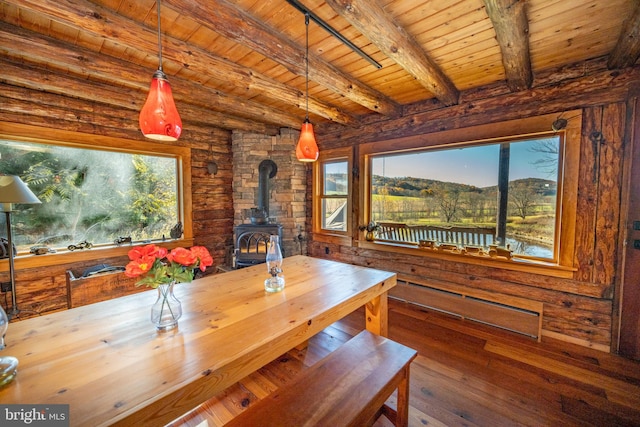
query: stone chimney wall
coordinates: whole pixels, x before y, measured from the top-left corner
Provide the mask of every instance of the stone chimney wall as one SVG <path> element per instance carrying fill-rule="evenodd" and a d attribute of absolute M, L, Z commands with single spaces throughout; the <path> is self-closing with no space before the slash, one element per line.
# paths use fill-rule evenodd
<path fill-rule="evenodd" d="M 277 175 L 269 180 L 269 222 L 283 225 L 283 245 L 285 256 L 307 253 L 306 240 L 300 240 L 297 236 L 305 236 L 306 204 L 305 204 L 307 184 L 306 164 L 298 161 L 295 154 L 295 148 L 299 134 L 297 130 L 282 128 L 278 136 L 271 136 L 233 132 L 232 137 L 234 226 L 250 223 L 251 209 L 258 206 L 259 164 L 264 160 L 269 159 L 276 163 Z"/>

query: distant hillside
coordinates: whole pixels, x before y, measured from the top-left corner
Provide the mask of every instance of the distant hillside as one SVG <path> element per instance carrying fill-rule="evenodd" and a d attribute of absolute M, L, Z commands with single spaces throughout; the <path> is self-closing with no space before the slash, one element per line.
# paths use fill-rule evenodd
<path fill-rule="evenodd" d="M 532 192 L 541 196 L 554 196 L 557 192 L 557 183 L 554 181 L 536 178 L 526 178 L 524 179 L 515 180 L 510 182 L 510 187 L 514 187 L 531 190 Z M 497 186 L 493 186 L 489 187 L 485 187 L 481 190 L 485 192 L 490 192 L 494 193 L 497 192 Z"/>
<path fill-rule="evenodd" d="M 459 193 L 474 193 L 488 196 L 497 193 L 497 186 L 483 187 L 482 188 L 470 185 L 419 178 L 409 177 L 402 177 L 390 178 L 374 175 L 373 180 L 373 193 L 409 197 L 428 197 L 432 195 L 436 192 Z M 557 185 L 555 181 L 536 178 L 528 178 L 511 181 L 509 187 L 516 187 L 523 190 L 529 190 L 536 194 L 543 196 L 548 196 L 555 195 L 557 189 Z"/>

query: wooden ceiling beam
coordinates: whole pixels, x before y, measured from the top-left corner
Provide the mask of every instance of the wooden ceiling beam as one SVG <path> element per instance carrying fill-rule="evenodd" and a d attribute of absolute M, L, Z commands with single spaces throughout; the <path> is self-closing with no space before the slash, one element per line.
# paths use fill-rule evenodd
<path fill-rule="evenodd" d="M 30 35 L 28 31 L 0 22 L 0 56 L 4 59 L 11 59 L 22 64 L 11 68 L 10 62 L 2 62 L 6 65 L 0 79 L 10 84 L 58 93 L 62 95 L 94 101 L 139 111 L 145 101 L 151 79 L 151 73 L 141 67 L 89 52 L 77 47 L 68 47 L 60 42 L 37 35 Z M 184 121 L 198 122 L 201 117 L 205 123 L 212 119 L 223 129 L 257 132 L 263 130 L 272 135 L 274 129 L 282 125 L 270 122 L 274 116 L 286 121 L 293 126 L 299 126 L 297 119 L 283 116 L 261 105 L 238 99 L 233 99 L 188 81 L 175 77 L 171 78 L 173 93 L 181 115 Z M 199 105 L 191 103 L 194 99 L 190 94 L 194 91 L 210 101 L 219 101 L 236 114 L 230 114 L 211 110 L 207 105 Z M 148 80 L 143 82 L 139 77 L 146 74 Z M 88 73 L 96 80 L 91 81 L 86 78 Z M 132 96 L 132 90 L 140 93 L 138 97 Z"/>
<path fill-rule="evenodd" d="M 618 41 L 610 55 L 607 65 L 608 69 L 619 69 L 632 66 L 636 63 L 640 54 L 640 2 L 636 2 L 635 8 L 631 16 L 625 22 L 622 27 Z"/>
<path fill-rule="evenodd" d="M 157 31 L 146 27 L 142 24 L 123 17 L 109 10 L 84 0 L 3 0 L 3 2 L 32 12 L 46 15 L 50 19 L 73 27 L 77 27 L 96 36 L 119 44 L 137 52 L 157 54 Z M 278 82 L 254 71 L 213 55 L 209 52 L 174 38 L 164 35 L 163 40 L 163 59 L 172 61 L 186 69 L 200 73 L 204 76 L 226 82 L 234 86 L 243 88 L 281 102 L 286 102 L 301 109 L 305 109 L 305 94 L 297 89 Z M 334 106 L 310 97 L 309 102 L 310 112 L 341 124 L 355 124 L 358 120 Z M 175 77 L 169 76 L 170 80 L 175 81 Z M 272 113 L 274 107 L 268 107 Z M 150 69 L 149 76 L 154 72 Z M 282 123 L 283 127 L 290 124 Z M 192 95 L 199 92 L 195 90 Z"/>
<path fill-rule="evenodd" d="M 127 115 L 132 118 L 130 126 L 138 128 L 137 118 L 144 99 L 143 95 L 138 99 L 133 98 L 130 93 L 106 84 L 77 79 L 23 64 L 17 64 L 0 59 L 0 65 L 3 71 L 0 77 L 0 82 L 8 85 L 2 89 L 3 96 L 10 97 L 9 93 L 19 93 L 14 90 L 8 89 L 9 85 L 13 87 L 33 90 L 42 94 L 40 100 L 44 99 L 46 94 L 53 94 L 61 98 L 87 101 L 87 105 L 93 106 L 98 104 L 107 105 L 112 109 L 120 111 L 122 115 Z M 183 127 L 189 131 L 200 128 L 204 128 L 211 123 L 222 129 L 231 130 L 238 130 L 269 135 L 278 135 L 279 127 L 250 119 L 233 116 L 201 108 L 185 103 L 179 103 L 178 108 L 184 123 Z"/>
<path fill-rule="evenodd" d="M 214 2 L 195 2 L 191 0 L 165 0 L 165 3 L 181 13 L 188 15 L 202 25 L 236 42 L 246 46 L 287 68 L 290 72 L 305 77 L 305 51 L 280 33 L 275 31 L 251 15 L 225 0 L 218 0 Z M 309 55 L 309 79 L 365 107 L 372 111 L 388 116 L 395 117 L 401 114 L 400 106 L 381 93 L 365 85 L 314 55 Z M 304 23 L 304 18 L 302 14 L 299 21 Z"/>
<path fill-rule="evenodd" d="M 142 134 L 139 129 L 137 112 L 102 103 L 96 100 L 90 102 L 47 92 L 34 92 L 29 89 L 0 83 L 0 115 L 5 119 L 10 115 L 20 114 L 29 117 L 30 124 L 33 118 L 40 117 L 47 121 L 54 118 L 69 123 L 76 123 L 91 127 L 97 113 L 101 116 L 100 122 L 102 126 L 133 134 L 143 140 Z M 213 112 L 208 116 L 218 129 L 234 130 L 239 126 L 244 127 L 246 132 L 263 132 L 267 135 L 277 135 L 280 129 L 257 123 L 255 128 L 250 128 L 251 122 L 243 122 L 240 118 L 226 116 Z M 181 140 L 196 141 L 210 141 L 211 124 L 203 124 L 187 121 L 183 121 L 184 127 Z M 57 128 L 54 120 L 52 128 Z M 179 146 L 185 142 L 177 142 Z"/>
<path fill-rule="evenodd" d="M 123 117 L 111 114 L 119 114 L 119 110 L 112 110 L 102 104 L 93 104 L 102 109 L 91 113 L 84 113 L 71 110 L 74 105 L 59 107 L 49 104 L 38 98 L 29 98 L 25 100 L 10 99 L 0 95 L 0 114 L 3 121 L 11 124 L 28 123 L 27 127 L 49 128 L 54 132 L 63 128 L 69 131 L 79 132 L 90 135 L 122 138 L 131 140 L 131 145 L 127 148 L 135 148 L 136 141 L 149 141 L 135 124 Z M 189 124 L 188 128 L 184 129 L 178 141 L 158 142 L 165 145 L 189 147 L 193 149 L 192 154 L 203 149 L 194 147 L 206 147 L 206 151 L 214 140 L 213 150 L 216 154 L 224 153 L 223 145 L 228 138 L 228 131 L 219 127 L 193 125 Z M 94 121 L 97 113 L 103 116 L 98 124 Z M 79 100 L 73 100 L 77 103 L 84 102 Z M 0 129 L 2 129 L 2 122 L 0 122 Z"/>
<path fill-rule="evenodd" d="M 347 20 L 384 53 L 417 79 L 416 80 L 446 106 L 458 104 L 459 92 L 453 83 L 408 32 L 394 21 L 383 9 L 377 0 L 326 0 L 326 3 Z"/>
<path fill-rule="evenodd" d="M 496 34 L 496 38 L 501 50 L 507 85 L 512 92 L 528 89 L 532 87 L 533 79 L 529 47 L 529 33 L 528 20 L 525 8 L 526 0 L 484 0 L 485 9 L 493 25 Z"/>

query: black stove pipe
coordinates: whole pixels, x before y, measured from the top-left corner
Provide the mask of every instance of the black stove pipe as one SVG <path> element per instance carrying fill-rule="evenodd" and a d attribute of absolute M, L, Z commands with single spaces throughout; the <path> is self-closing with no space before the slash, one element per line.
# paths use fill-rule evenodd
<path fill-rule="evenodd" d="M 266 159 L 259 164 L 259 174 L 258 201 L 257 205 L 258 212 L 261 212 L 264 216 L 265 222 L 269 215 L 269 179 L 275 177 L 277 173 L 277 165 L 271 160 Z"/>

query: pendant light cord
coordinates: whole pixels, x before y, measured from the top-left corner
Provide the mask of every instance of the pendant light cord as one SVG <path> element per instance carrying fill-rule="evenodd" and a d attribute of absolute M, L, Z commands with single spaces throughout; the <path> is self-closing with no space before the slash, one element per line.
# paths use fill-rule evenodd
<path fill-rule="evenodd" d="M 309 13 L 305 13 L 306 38 L 306 51 L 305 55 L 306 63 L 306 69 L 305 73 L 306 77 L 306 112 L 305 121 L 309 121 L 309 17 Z"/>
<path fill-rule="evenodd" d="M 160 16 L 161 2 L 160 0 L 157 0 L 157 20 L 158 42 L 158 50 L 159 64 L 158 69 L 163 72 L 162 61 L 162 57 L 161 36 L 161 20 Z"/>

